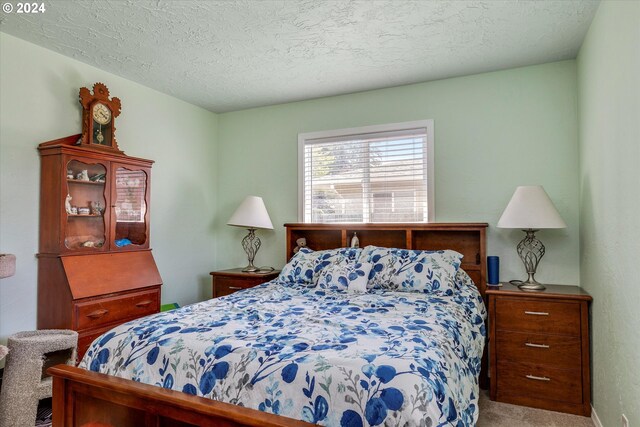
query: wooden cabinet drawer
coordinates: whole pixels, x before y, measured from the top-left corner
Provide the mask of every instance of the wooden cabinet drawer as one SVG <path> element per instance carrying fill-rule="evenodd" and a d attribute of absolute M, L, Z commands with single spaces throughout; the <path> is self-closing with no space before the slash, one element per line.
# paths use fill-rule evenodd
<path fill-rule="evenodd" d="M 499 298 L 496 302 L 496 329 L 523 332 L 531 332 L 543 334 L 552 334 L 580 336 L 580 303 L 542 301 L 519 299 Z"/>
<path fill-rule="evenodd" d="M 499 356 L 499 361 L 529 363 L 543 365 L 556 368 L 575 369 L 581 367 L 581 340 L 577 337 L 573 337 L 554 335 L 546 335 L 505 331 L 497 331 L 497 352 Z"/>
<path fill-rule="evenodd" d="M 498 397 L 513 395 L 557 401 L 577 404 L 582 403 L 582 386 L 580 369 L 559 369 L 528 364 L 503 362 L 498 364 L 497 381 Z"/>
<path fill-rule="evenodd" d="M 212 293 L 214 298 L 225 296 L 240 290 L 250 288 L 270 281 L 278 277 L 280 271 L 276 270 L 266 273 L 251 273 L 245 272 L 239 269 L 232 269 L 215 271 L 210 273 L 212 277 Z"/>
<path fill-rule="evenodd" d="M 117 295 L 74 304 L 76 314 L 75 319 L 76 329 L 79 330 L 98 327 L 112 323 L 119 322 L 140 317 L 154 313 L 159 310 L 159 289 L 152 289 L 154 290 Z"/>
<path fill-rule="evenodd" d="M 255 286 L 263 282 L 259 280 L 250 280 L 238 278 L 226 277 L 214 277 L 213 289 L 214 297 L 219 297 L 231 294 L 239 290 L 250 288 Z"/>

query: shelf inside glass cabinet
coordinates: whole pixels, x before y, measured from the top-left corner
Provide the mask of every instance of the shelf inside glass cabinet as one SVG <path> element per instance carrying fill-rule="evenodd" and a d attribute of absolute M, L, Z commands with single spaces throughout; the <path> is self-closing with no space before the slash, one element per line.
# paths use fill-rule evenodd
<path fill-rule="evenodd" d="M 104 186 L 106 182 L 102 181 L 80 180 L 81 179 L 69 179 L 68 177 L 67 182 L 70 183 L 88 185 L 93 185 Z"/>
<path fill-rule="evenodd" d="M 106 205 L 105 186 L 107 167 L 100 163 L 87 163 L 77 160 L 70 160 L 67 165 L 67 194 L 64 207 L 67 219 L 65 230 L 65 246 L 69 249 L 75 250 L 97 248 L 103 247 L 106 240 L 106 226 L 104 218 L 104 210 Z"/>

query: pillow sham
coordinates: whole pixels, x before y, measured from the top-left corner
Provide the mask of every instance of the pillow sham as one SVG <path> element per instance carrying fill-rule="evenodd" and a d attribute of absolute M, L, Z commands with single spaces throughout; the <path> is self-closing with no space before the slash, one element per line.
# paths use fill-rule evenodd
<path fill-rule="evenodd" d="M 318 276 L 317 287 L 330 290 L 348 290 L 349 292 L 364 293 L 367 291 L 367 285 L 369 273 L 372 267 L 370 263 L 349 262 L 347 263 L 334 263 L 324 268 Z"/>
<path fill-rule="evenodd" d="M 318 256 L 316 252 L 307 248 L 301 248 L 289 261 L 283 268 L 278 278 L 281 281 L 289 283 L 313 283 L 314 273 L 313 275 L 314 266 Z"/>
<path fill-rule="evenodd" d="M 349 263 L 355 263 L 361 255 L 362 249 L 360 248 L 349 248 L 341 248 L 325 250 L 316 252 L 318 257 L 314 265 L 314 274 L 317 282 L 318 275 L 322 272 L 322 270 L 331 265 L 345 265 Z"/>
<path fill-rule="evenodd" d="M 428 251 L 413 250 L 367 246 L 363 251 L 360 261 L 372 263 L 372 269 L 369 275 L 368 288 L 385 289 L 400 291 L 429 293 L 439 291 L 456 290 L 455 277 L 461 264 L 462 254 L 451 250 Z"/>
<path fill-rule="evenodd" d="M 301 248 L 289 261 L 283 268 L 279 276 L 280 280 L 285 282 L 303 284 L 316 284 L 318 276 L 323 269 L 332 264 L 343 264 L 356 261 L 362 252 L 362 248 L 341 248 L 317 251 L 306 248 Z"/>

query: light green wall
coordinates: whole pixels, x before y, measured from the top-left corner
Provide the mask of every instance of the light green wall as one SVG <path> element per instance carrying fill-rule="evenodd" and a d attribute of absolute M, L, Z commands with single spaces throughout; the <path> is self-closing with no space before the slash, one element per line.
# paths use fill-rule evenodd
<path fill-rule="evenodd" d="M 636 218 L 640 207 L 640 48 L 640 3 L 603 1 L 576 61 L 568 61 L 235 112 L 218 115 L 0 32 L 0 251 L 18 255 L 17 276 L 0 281 L 0 341 L 16 331 L 36 328 L 36 261 L 38 225 L 39 160 L 36 147 L 39 142 L 80 132 L 80 108 L 77 102 L 77 88 L 103 80 L 123 102 L 123 112 L 118 121 L 118 141 L 127 154 L 156 160 L 152 177 L 152 247 L 164 281 L 163 302 L 189 303 L 210 296 L 209 270 L 243 265 L 247 260 L 238 242 L 245 232 L 224 224 L 246 194 L 263 195 L 276 230 L 259 232 L 264 243 L 256 263 L 280 266 L 284 263 L 284 223 L 297 221 L 297 133 L 423 119 L 435 120 L 436 162 L 436 216 L 438 221 L 489 221 L 489 253 L 502 256 L 502 279 L 522 278 L 522 268 L 514 248 L 522 232 L 496 229 L 495 224 L 517 184 L 543 184 L 569 226 L 566 230 L 549 230 L 538 233 L 548 249 L 537 276 L 542 282 L 579 283 L 594 296 L 592 326 L 594 406 L 604 426 L 617 426 L 623 411 L 634 425 L 640 423 L 640 376 L 637 365 L 640 348 L 640 323 L 636 308 L 640 295 L 639 277 L 640 233 Z"/>
<path fill-rule="evenodd" d="M 39 158 L 36 147 L 41 142 L 81 132 L 81 108 L 78 102 L 78 88 L 101 81 L 107 84 L 113 96 L 121 98 L 123 106 L 121 115 L 116 121 L 119 146 L 129 155 L 156 160 L 152 173 L 151 214 L 151 244 L 164 284 L 162 294 L 164 302 L 190 303 L 211 295 L 209 272 L 215 260 L 213 214 L 216 210 L 216 147 L 217 115 L 153 90 L 0 32 L 0 251 L 17 254 L 17 271 L 16 276 L 0 280 L 0 342 L 16 331 L 35 329 L 36 323 L 38 227 L 39 203 Z"/>
<path fill-rule="evenodd" d="M 5 34 L 0 34 L 1 131 L 0 136 L 0 251 L 18 254 L 18 275 L 0 282 L 0 340 L 18 330 L 35 328 L 37 227 L 39 159 L 35 148 L 39 142 L 81 131 L 77 89 L 103 80 L 123 102 L 123 112 L 118 121 L 118 140 L 127 154 L 154 159 L 152 203 L 152 247 L 164 281 L 163 302 L 190 303 L 210 295 L 209 270 L 243 265 L 247 261 L 239 243 L 246 231 L 224 225 L 235 208 L 247 194 L 263 195 L 276 230 L 259 232 L 264 243 L 256 263 L 282 266 L 284 262 L 284 223 L 297 220 L 297 133 L 423 119 L 435 119 L 436 217 L 438 221 L 489 221 L 489 253 L 502 256 L 502 279 L 523 278 L 523 269 L 514 247 L 523 235 L 517 230 L 498 230 L 494 226 L 517 184 L 543 184 L 569 226 L 566 230 L 547 230 L 539 233 L 548 249 L 537 277 L 543 281 L 567 284 L 578 283 L 578 164 L 575 60 L 241 111 L 217 115 Z"/>
<path fill-rule="evenodd" d="M 640 2 L 603 1 L 597 12 L 578 57 L 579 107 L 581 273 L 582 285 L 594 298 L 592 306 L 592 328 L 593 404 L 603 426 L 621 426 L 621 413 L 626 413 L 632 427 L 640 424 L 640 317 L 638 310 L 640 298 L 640 229 L 638 218 L 640 205 Z"/>
<path fill-rule="evenodd" d="M 275 227 L 274 231 L 258 231 L 264 243 L 255 261 L 261 265 L 283 266 L 285 256 L 284 223 L 297 221 L 297 133 L 434 118 L 435 126 L 436 221 L 485 221 L 491 224 L 488 234 L 488 252 L 501 257 L 503 279 L 523 278 L 524 269 L 514 247 L 523 236 L 520 230 L 499 230 L 495 225 L 517 185 L 543 184 L 569 226 L 566 230 L 545 230 L 538 234 L 548 248 L 536 278 L 545 282 L 578 285 L 578 163 L 575 61 L 555 63 L 346 95 L 226 113 L 219 116 L 218 211 L 215 221 L 219 236 L 217 267 L 242 266 L 246 259 L 239 242 L 246 231 L 224 225 L 246 194 L 263 196 Z"/>

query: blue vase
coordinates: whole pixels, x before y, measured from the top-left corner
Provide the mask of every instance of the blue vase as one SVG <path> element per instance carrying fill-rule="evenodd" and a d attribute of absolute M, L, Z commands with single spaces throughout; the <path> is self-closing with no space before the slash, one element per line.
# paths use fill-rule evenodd
<path fill-rule="evenodd" d="M 487 283 L 495 285 L 500 283 L 499 278 L 499 256 L 488 256 L 487 261 L 488 279 Z"/>

